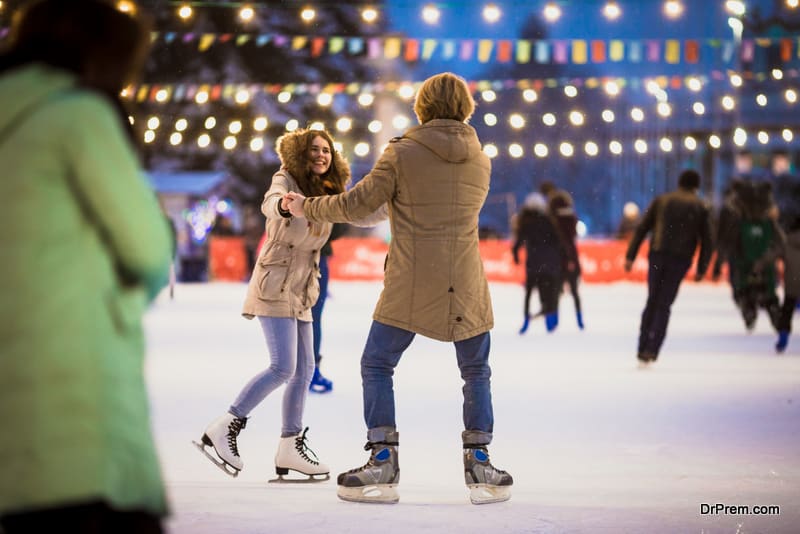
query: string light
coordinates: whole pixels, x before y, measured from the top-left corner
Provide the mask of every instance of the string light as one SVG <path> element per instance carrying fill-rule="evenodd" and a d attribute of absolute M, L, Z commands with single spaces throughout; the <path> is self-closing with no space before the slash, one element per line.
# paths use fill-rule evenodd
<path fill-rule="evenodd" d="M 538 94 L 535 90 L 531 89 L 525 89 L 522 94 L 523 98 L 525 101 L 530 103 L 535 102 L 538 98 Z"/>
<path fill-rule="evenodd" d="M 725 4 L 725 8 L 727 12 L 735 16 L 739 17 L 744 16 L 746 11 L 746 7 L 743 1 L 739 0 L 726 0 Z"/>
<path fill-rule="evenodd" d="M 483 17 L 488 23 L 493 24 L 499 20 L 501 16 L 501 11 L 497 5 L 493 4 L 488 4 L 483 8 L 482 15 Z"/>
<path fill-rule="evenodd" d="M 183 20 L 189 20 L 193 15 L 193 10 L 190 4 L 184 4 L 179 7 L 177 12 L 179 17 Z"/>
<path fill-rule="evenodd" d="M 617 20 L 621 16 L 622 12 L 620 7 L 616 2 L 612 0 L 605 4 L 602 10 L 603 16 L 612 21 Z"/>
<path fill-rule="evenodd" d="M 368 6 L 363 9 L 361 13 L 362 20 L 369 24 L 375 23 L 378 18 L 378 11 L 374 7 Z"/>
<path fill-rule="evenodd" d="M 509 118 L 509 123 L 513 129 L 520 129 L 524 127 L 526 122 L 523 116 L 517 113 L 512 113 Z"/>
<path fill-rule="evenodd" d="M 513 158 L 518 159 L 524 155 L 524 149 L 520 144 L 516 143 L 512 143 L 508 148 L 509 155 Z"/>
<path fill-rule="evenodd" d="M 136 8 L 135 4 L 131 1 L 127 0 L 119 0 L 117 3 L 117 9 L 122 12 L 132 14 L 136 13 Z"/>
<path fill-rule="evenodd" d="M 312 8 L 306 7 L 301 10 L 301 18 L 304 22 L 309 23 L 314 20 L 316 16 L 316 11 Z"/>
<path fill-rule="evenodd" d="M 556 3 L 552 2 L 548 2 L 545 6 L 543 10 L 543 15 L 546 21 L 552 23 L 557 21 L 561 17 L 562 13 L 560 7 Z"/>
<path fill-rule="evenodd" d="M 367 93 L 363 93 L 358 96 L 358 101 L 359 105 L 363 107 L 367 107 L 371 106 L 374 101 L 374 95 Z"/>
<path fill-rule="evenodd" d="M 254 137 L 250 142 L 249 147 L 251 151 L 256 152 L 261 151 L 264 147 L 264 142 L 263 138 L 259 137 Z"/>
<path fill-rule="evenodd" d="M 360 157 L 365 157 L 369 154 L 370 148 L 369 144 L 365 142 L 360 142 L 355 145 L 354 150 L 355 154 Z"/>
<path fill-rule="evenodd" d="M 422 17 L 423 21 L 430 25 L 438 24 L 441 14 L 439 9 L 435 5 L 429 4 L 424 6 L 422 12 Z"/>
<path fill-rule="evenodd" d="M 683 4 L 678 0 L 666 0 L 664 4 L 663 11 L 665 15 L 669 18 L 674 19 L 680 17 L 683 12 L 684 8 Z"/>
<path fill-rule="evenodd" d="M 239 13 L 239 17 L 243 22 L 247 23 L 253 20 L 255 13 L 254 9 L 247 4 L 240 9 Z"/>

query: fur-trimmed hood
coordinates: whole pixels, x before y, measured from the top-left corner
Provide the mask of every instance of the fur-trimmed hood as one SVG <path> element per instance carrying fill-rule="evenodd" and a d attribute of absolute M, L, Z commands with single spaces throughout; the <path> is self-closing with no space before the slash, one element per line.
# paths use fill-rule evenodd
<path fill-rule="evenodd" d="M 310 165 L 308 148 L 311 139 L 319 135 L 333 139 L 329 134 L 314 130 L 298 129 L 287 133 L 278 138 L 276 145 L 276 150 L 281 162 L 281 166 L 294 178 L 304 195 L 309 196 L 316 196 L 344 192 L 351 177 L 349 165 L 346 159 L 331 145 L 332 154 L 331 165 L 327 173 L 319 180 L 309 171 Z"/>

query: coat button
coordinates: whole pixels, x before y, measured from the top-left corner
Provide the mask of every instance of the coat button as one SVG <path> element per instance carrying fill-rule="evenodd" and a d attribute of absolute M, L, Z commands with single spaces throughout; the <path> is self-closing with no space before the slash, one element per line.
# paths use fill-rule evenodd
<path fill-rule="evenodd" d="M 462 320 L 462 317 L 458 316 L 457 318 L 456 316 L 456 321 L 459 322 L 463 321 Z"/>
<path fill-rule="evenodd" d="M 452 287 L 451 286 L 448 290 L 448 292 L 452 293 L 453 291 L 454 293 L 454 288 Z"/>
<path fill-rule="evenodd" d="M 288 246 L 290 249 L 294 247 L 294 246 L 293 244 L 289 244 Z"/>

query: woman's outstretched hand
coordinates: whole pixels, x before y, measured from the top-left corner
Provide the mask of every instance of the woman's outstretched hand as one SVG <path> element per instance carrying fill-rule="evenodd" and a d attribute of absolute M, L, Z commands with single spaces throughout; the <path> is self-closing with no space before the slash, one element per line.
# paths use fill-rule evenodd
<path fill-rule="evenodd" d="M 281 201 L 283 209 L 289 210 L 291 214 L 296 217 L 304 217 L 303 203 L 306 197 L 300 193 L 290 192 L 283 197 Z"/>

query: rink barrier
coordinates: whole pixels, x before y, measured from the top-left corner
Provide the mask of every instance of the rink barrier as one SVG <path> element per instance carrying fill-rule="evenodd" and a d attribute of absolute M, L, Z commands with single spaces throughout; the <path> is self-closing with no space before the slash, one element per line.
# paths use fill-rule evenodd
<path fill-rule="evenodd" d="M 630 273 L 624 271 L 624 258 L 628 243 L 624 241 L 605 239 L 585 239 L 578 242 L 579 260 L 582 272 L 582 281 L 589 283 L 605 283 L 621 281 L 646 282 L 648 266 L 647 255 L 648 249 L 646 241 L 641 247 Z M 388 251 L 388 243 L 378 238 L 362 238 L 342 237 L 332 242 L 334 254 L 328 259 L 331 279 L 365 281 L 382 280 L 385 259 Z M 214 237 L 209 244 L 209 279 L 239 281 L 246 278 L 248 270 L 245 264 L 244 239 L 237 237 Z M 491 239 L 480 241 L 480 251 L 486 275 L 489 280 L 495 282 L 522 283 L 525 275 L 524 271 L 525 255 L 524 248 L 520 252 L 520 265 L 515 265 L 511 251 L 512 243 L 508 240 Z M 694 277 L 694 265 L 687 274 L 687 278 Z M 723 270 L 722 281 L 728 275 Z"/>
<path fill-rule="evenodd" d="M 624 272 L 625 254 L 628 245 L 626 241 L 603 239 L 585 239 L 578 242 L 579 260 L 582 271 L 582 280 L 589 283 L 604 283 L 620 281 L 631 281 L 642 282 L 647 280 L 648 263 L 647 259 L 648 247 L 646 242 L 642 245 L 630 273 Z M 334 253 L 328 262 L 332 279 L 347 280 L 379 280 L 383 278 L 384 261 L 388 250 L 388 244 L 379 238 L 351 238 L 343 237 L 332 242 Z M 525 249 L 520 250 L 520 265 L 514 265 L 512 251 L 512 241 L 491 239 L 480 241 L 480 251 L 486 275 L 490 281 L 499 282 L 520 283 L 524 282 Z M 693 266 L 686 278 L 694 277 Z M 723 271 L 723 280 L 726 275 Z"/>

